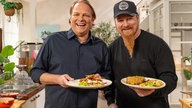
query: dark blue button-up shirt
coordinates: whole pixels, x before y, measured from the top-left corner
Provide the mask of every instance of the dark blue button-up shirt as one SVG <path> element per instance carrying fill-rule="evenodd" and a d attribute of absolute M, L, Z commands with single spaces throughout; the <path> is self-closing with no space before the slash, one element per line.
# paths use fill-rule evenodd
<path fill-rule="evenodd" d="M 34 81 L 40 83 L 40 77 L 43 73 L 47 72 L 53 74 L 68 74 L 72 77 L 76 79 L 82 78 L 89 74 L 98 73 L 103 77 L 107 78 L 111 71 L 110 67 L 109 60 L 108 50 L 106 45 L 103 41 L 89 33 L 89 38 L 84 44 L 80 44 L 71 28 L 69 31 L 57 32 L 52 34 L 46 39 L 39 52 L 33 67 L 31 71 L 31 76 Z M 46 85 L 45 90 L 46 88 L 46 98 L 45 107 L 48 108 L 96 108 L 97 104 L 98 90 L 86 90 L 74 88 L 64 88 L 59 85 Z"/>

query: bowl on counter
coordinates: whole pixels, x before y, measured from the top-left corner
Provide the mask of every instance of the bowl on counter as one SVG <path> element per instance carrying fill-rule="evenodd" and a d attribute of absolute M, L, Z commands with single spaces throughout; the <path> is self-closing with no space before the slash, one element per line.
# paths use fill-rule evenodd
<path fill-rule="evenodd" d="M 0 108 L 10 108 L 14 102 L 14 98 L 8 97 L 0 97 Z"/>
<path fill-rule="evenodd" d="M 7 93 L 0 93 L 0 97 L 10 97 L 15 98 L 20 94 L 17 92 L 9 92 Z"/>

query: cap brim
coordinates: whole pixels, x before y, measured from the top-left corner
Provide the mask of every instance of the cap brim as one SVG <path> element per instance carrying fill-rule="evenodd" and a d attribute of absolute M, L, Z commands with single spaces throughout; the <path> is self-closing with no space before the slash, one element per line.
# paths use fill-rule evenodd
<path fill-rule="evenodd" d="M 120 15 L 125 14 L 133 17 L 134 15 L 135 17 L 136 13 L 132 13 L 127 11 L 124 11 L 120 12 L 118 14 L 114 15 L 114 19 L 115 18 Z"/>

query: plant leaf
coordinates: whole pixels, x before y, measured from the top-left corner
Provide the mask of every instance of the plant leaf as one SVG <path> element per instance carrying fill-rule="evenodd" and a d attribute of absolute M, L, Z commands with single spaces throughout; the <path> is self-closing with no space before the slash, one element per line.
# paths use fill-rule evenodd
<path fill-rule="evenodd" d="M 13 55 L 14 53 L 14 49 L 12 45 L 8 45 L 4 47 L 1 52 L 0 55 L 7 58 L 9 56 Z"/>
<path fill-rule="evenodd" d="M 192 72 L 188 70 L 184 69 L 184 72 L 183 70 L 185 78 L 188 80 L 190 80 L 192 76 Z"/>
<path fill-rule="evenodd" d="M 2 78 L 0 78 L 0 84 L 3 84 L 4 83 L 4 79 Z"/>
<path fill-rule="evenodd" d="M 10 63 L 5 64 L 4 68 L 4 72 L 9 71 L 13 72 L 14 66 L 15 68 L 15 63 L 14 62 L 10 62 Z"/>

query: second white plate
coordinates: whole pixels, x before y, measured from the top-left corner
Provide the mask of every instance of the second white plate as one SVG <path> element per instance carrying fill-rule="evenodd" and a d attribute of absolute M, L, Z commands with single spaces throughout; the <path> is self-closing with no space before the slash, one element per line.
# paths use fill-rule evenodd
<path fill-rule="evenodd" d="M 162 82 L 164 84 L 162 86 L 158 87 L 153 87 L 143 86 L 130 84 L 126 83 L 126 78 L 121 79 L 121 83 L 129 87 L 132 87 L 142 89 L 159 89 L 165 87 L 165 85 L 166 85 L 164 81 L 158 79 L 145 77 L 145 79 L 152 80 L 157 80 Z"/>

